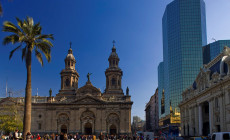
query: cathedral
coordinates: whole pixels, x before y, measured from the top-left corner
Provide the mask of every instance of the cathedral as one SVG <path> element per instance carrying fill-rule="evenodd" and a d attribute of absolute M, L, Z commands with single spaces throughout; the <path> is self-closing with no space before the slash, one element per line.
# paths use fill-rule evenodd
<path fill-rule="evenodd" d="M 50 95 L 45 102 L 34 102 L 32 105 L 32 117 L 31 132 L 38 133 L 58 133 L 62 132 L 67 133 L 76 133 L 89 135 L 90 134 L 95 134 L 97 135 L 101 132 L 105 134 L 122 134 L 127 135 L 131 134 L 131 108 L 133 103 L 130 96 L 128 86 L 126 90 L 126 94 L 124 94 L 121 86 L 123 73 L 119 66 L 119 60 L 120 60 L 116 51 L 115 45 L 113 45 L 112 51 L 108 59 L 109 63 L 109 67 L 105 70 L 106 82 L 106 88 L 103 94 L 100 89 L 94 86 L 93 85 L 90 80 L 90 72 L 87 76 L 88 80 L 83 87 L 78 87 L 79 75 L 75 68 L 76 61 L 71 48 L 68 51 L 68 53 L 65 59 L 65 68 L 60 72 L 61 78 L 61 88 L 56 96 L 52 96 L 52 90 L 50 90 Z"/>

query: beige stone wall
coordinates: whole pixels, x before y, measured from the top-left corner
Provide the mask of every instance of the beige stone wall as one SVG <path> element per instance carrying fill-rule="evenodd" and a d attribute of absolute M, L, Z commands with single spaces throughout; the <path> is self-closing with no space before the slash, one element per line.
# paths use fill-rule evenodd
<path fill-rule="evenodd" d="M 118 135 L 119 133 L 130 134 L 131 132 L 131 105 L 122 105 L 125 107 L 121 107 L 121 105 L 106 105 L 108 106 L 100 105 L 71 105 L 65 104 L 61 105 L 47 104 L 33 104 L 32 119 L 32 125 L 31 132 L 36 133 L 56 133 L 60 133 L 61 132 L 61 128 L 62 124 L 67 126 L 68 133 L 74 133 L 78 132 L 80 133 L 84 133 L 84 124 L 82 120 L 81 119 L 83 113 L 87 111 L 93 113 L 95 118 L 92 122 L 92 131 L 94 134 L 98 134 L 101 132 L 105 133 L 109 133 L 110 128 L 109 128 L 112 124 L 112 123 L 116 126 Z M 66 114 L 68 117 L 70 119 L 62 122 L 67 122 L 65 123 L 59 123 L 58 121 L 59 117 L 62 114 Z M 109 120 L 112 122 L 108 122 L 108 118 L 110 114 L 115 114 L 115 117 L 117 114 L 118 119 L 118 123 L 114 120 Z M 41 125 L 41 129 L 39 129 L 39 122 Z"/>

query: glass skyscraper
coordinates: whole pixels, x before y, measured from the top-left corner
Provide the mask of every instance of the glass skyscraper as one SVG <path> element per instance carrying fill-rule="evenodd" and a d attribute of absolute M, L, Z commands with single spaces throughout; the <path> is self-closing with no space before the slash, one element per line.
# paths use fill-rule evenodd
<path fill-rule="evenodd" d="M 222 52 L 225 46 L 230 47 L 230 40 L 218 40 L 203 47 L 203 64 L 207 64 L 208 63 L 212 60 L 218 55 Z"/>
<path fill-rule="evenodd" d="M 159 113 L 160 118 L 170 114 L 170 103 L 171 101 L 172 110 L 175 112 L 179 112 L 178 104 L 182 101 L 182 92 L 191 85 L 199 72 L 200 68 L 203 64 L 202 51 L 202 46 L 207 45 L 206 22 L 205 4 L 203 0 L 175 0 L 167 5 L 162 19 L 163 35 L 163 63 L 160 63 L 158 67 L 158 73 L 159 103 L 159 110 L 161 107 L 160 101 L 161 99 L 163 90 L 164 88 L 165 102 L 165 113 Z M 161 82 L 162 80 L 163 77 L 163 83 Z M 163 76 L 161 75 L 163 71 Z"/>

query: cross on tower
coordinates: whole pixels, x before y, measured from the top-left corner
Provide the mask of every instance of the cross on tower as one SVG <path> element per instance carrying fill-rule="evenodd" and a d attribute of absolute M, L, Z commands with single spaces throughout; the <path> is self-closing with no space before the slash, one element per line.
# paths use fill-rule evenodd
<path fill-rule="evenodd" d="M 72 42 L 70 42 L 70 47 L 71 49 Z"/>
<path fill-rule="evenodd" d="M 115 46 L 115 42 L 116 43 L 114 39 L 112 43 L 113 43 L 113 46 Z"/>

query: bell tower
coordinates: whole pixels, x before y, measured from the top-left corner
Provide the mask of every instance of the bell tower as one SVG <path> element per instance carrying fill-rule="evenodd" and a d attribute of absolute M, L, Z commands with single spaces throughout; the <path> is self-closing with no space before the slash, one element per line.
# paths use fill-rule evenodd
<path fill-rule="evenodd" d="M 120 60 L 116 52 L 115 43 L 115 41 L 113 41 L 113 44 L 112 51 L 108 59 L 109 63 L 109 68 L 107 68 L 105 72 L 106 80 L 106 86 L 105 93 L 118 94 L 118 95 L 121 94 L 123 95 L 123 91 L 121 87 L 121 81 L 123 73 L 121 69 L 119 67 L 119 60 Z"/>
<path fill-rule="evenodd" d="M 66 93 L 69 94 L 75 94 L 74 90 L 78 89 L 78 83 L 79 75 L 77 71 L 76 72 L 75 67 L 76 61 L 74 56 L 73 53 L 71 46 L 71 42 L 70 45 L 70 50 L 69 48 L 68 53 L 65 59 L 65 69 L 62 70 L 60 74 L 61 74 L 61 90 L 58 92 L 63 93 L 64 91 L 66 95 Z"/>

